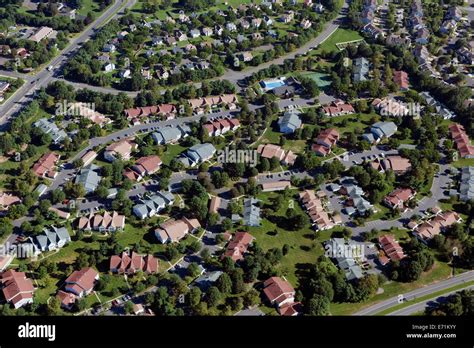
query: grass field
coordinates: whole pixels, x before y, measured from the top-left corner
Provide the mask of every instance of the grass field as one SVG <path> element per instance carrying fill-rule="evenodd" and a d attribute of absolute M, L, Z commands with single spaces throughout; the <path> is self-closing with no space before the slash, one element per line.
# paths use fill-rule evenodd
<path fill-rule="evenodd" d="M 318 54 L 324 51 L 327 52 L 335 51 L 339 51 L 336 45 L 338 43 L 362 39 L 362 36 L 356 31 L 346 29 L 338 28 L 334 33 L 313 52 L 313 54 Z"/>
<path fill-rule="evenodd" d="M 177 158 L 179 154 L 186 150 L 186 148 L 178 144 L 174 144 L 172 145 L 166 145 L 167 150 L 166 150 L 161 158 L 163 163 L 163 164 L 167 165 L 173 160 L 171 159 Z"/>
<path fill-rule="evenodd" d="M 474 158 L 462 158 L 464 159 L 460 159 L 450 164 L 453 166 L 457 168 L 460 168 L 468 166 L 474 166 Z"/>
<path fill-rule="evenodd" d="M 315 232 L 311 227 L 308 219 L 306 224 L 302 229 L 295 231 L 290 231 L 284 228 L 285 213 L 291 200 L 297 213 L 303 214 L 307 216 L 300 206 L 296 199 L 292 197 L 280 210 L 267 219 L 262 219 L 262 225 L 259 227 L 250 227 L 250 233 L 256 238 L 256 242 L 265 250 L 276 248 L 281 248 L 286 244 L 290 245 L 290 250 L 288 254 L 284 256 L 280 263 L 279 269 L 292 285 L 298 287 L 298 274 L 300 269 L 307 268 L 308 264 L 314 264 L 319 256 L 323 254 L 323 248 L 320 242 L 330 238 L 332 234 L 336 229 L 319 232 Z M 265 192 L 256 196 L 266 205 L 272 206 L 272 198 L 274 198 L 280 193 L 270 192 Z M 291 192 L 296 194 L 296 190 Z"/>

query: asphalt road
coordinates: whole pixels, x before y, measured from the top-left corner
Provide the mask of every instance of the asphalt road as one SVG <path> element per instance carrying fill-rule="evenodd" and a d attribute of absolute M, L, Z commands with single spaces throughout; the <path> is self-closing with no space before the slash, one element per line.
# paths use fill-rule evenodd
<path fill-rule="evenodd" d="M 254 67 L 250 67 L 240 71 L 236 71 L 227 69 L 223 75 L 213 80 L 227 80 L 235 84 L 239 89 L 238 81 L 242 81 L 253 74 L 272 65 L 279 65 L 288 59 L 293 59 L 298 55 L 304 54 L 326 41 L 338 28 L 341 22 L 344 20 L 346 11 L 348 7 L 348 3 L 344 2 L 343 8 L 337 17 L 325 25 L 323 31 L 316 37 L 304 45 L 289 53 L 278 58 Z M 97 92 L 115 94 L 122 92 L 131 97 L 135 97 L 139 92 L 135 91 L 123 91 L 110 87 L 91 86 L 83 83 L 73 82 L 67 81 L 76 89 L 87 88 Z M 193 83 L 198 88 L 200 87 L 200 83 Z"/>
<path fill-rule="evenodd" d="M 446 297 L 459 291 L 466 289 L 474 289 L 474 284 L 463 289 L 451 291 L 446 293 L 441 296 L 436 297 L 420 302 L 408 307 L 395 311 L 390 313 L 389 316 L 407 316 L 412 315 L 416 313 L 423 312 L 428 305 L 433 302 L 438 301 L 436 302 L 441 302 L 446 299 Z"/>
<path fill-rule="evenodd" d="M 474 271 L 469 271 L 453 277 L 406 293 L 400 295 L 404 295 L 405 301 L 415 300 L 417 298 L 428 295 L 435 292 L 450 288 L 454 286 L 468 282 L 474 280 Z M 363 309 L 353 314 L 354 315 L 366 316 L 369 315 L 376 315 L 381 312 L 395 306 L 399 305 L 398 296 L 381 302 L 369 307 Z M 408 311 L 407 309 L 407 313 L 415 313 Z"/>
<path fill-rule="evenodd" d="M 124 8 L 130 8 L 135 4 L 136 0 L 118 0 L 112 5 L 106 11 L 81 33 L 77 36 L 70 40 L 69 45 L 41 71 L 26 79 L 26 83 L 12 96 L 6 100 L 4 104 L 0 107 L 0 126 L 7 124 L 12 117 L 32 100 L 36 91 L 42 87 L 45 87 L 53 80 L 56 73 L 69 58 L 82 44 L 90 39 L 98 28 L 116 16 L 123 13 L 123 9 L 119 11 L 120 7 L 124 4 Z M 53 66 L 52 71 L 48 71 L 47 66 Z M 8 73 L 1 72 L 0 74 L 8 75 Z M 15 76 L 12 72 L 9 76 Z"/>

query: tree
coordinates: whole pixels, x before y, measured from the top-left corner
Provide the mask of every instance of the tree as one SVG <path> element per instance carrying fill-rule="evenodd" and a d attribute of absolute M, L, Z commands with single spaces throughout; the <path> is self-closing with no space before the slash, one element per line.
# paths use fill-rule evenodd
<path fill-rule="evenodd" d="M 52 316 L 56 316 L 60 314 L 61 308 L 60 310 L 61 305 L 60 301 L 57 296 L 52 296 L 47 303 L 47 315 Z"/>
<path fill-rule="evenodd" d="M 325 316 L 330 314 L 329 307 L 330 303 L 328 299 L 322 295 L 316 294 L 310 299 L 309 303 L 309 307 L 308 314 L 314 316 Z"/>
<path fill-rule="evenodd" d="M 244 294 L 243 299 L 244 302 L 243 303 L 245 307 L 250 307 L 256 305 L 260 303 L 260 297 L 258 291 L 253 288 Z"/>
<path fill-rule="evenodd" d="M 216 283 L 217 288 L 224 294 L 230 294 L 230 293 L 232 290 L 232 283 L 231 279 L 227 273 L 222 273 L 218 279 Z"/>
<path fill-rule="evenodd" d="M 195 278 L 199 275 L 200 271 L 199 265 L 195 262 L 191 262 L 193 263 L 190 263 L 187 269 L 187 272 L 190 277 Z"/>
<path fill-rule="evenodd" d="M 127 301 L 124 306 L 125 313 L 129 315 L 133 313 L 134 312 L 133 309 L 133 303 L 131 301 Z"/>
<path fill-rule="evenodd" d="M 208 290 L 206 296 L 206 300 L 209 307 L 215 307 L 221 303 L 222 301 L 222 295 L 218 288 L 214 286 L 211 286 Z"/>
<path fill-rule="evenodd" d="M 232 282 L 232 291 L 234 294 L 238 294 L 243 292 L 244 290 L 245 292 L 245 284 L 243 278 L 243 270 L 240 268 L 235 268 L 232 272 L 230 278 L 231 276 Z"/>
<path fill-rule="evenodd" d="M 192 287 L 189 293 L 188 294 L 189 305 L 193 308 L 195 308 L 201 301 L 202 294 L 201 290 L 197 287 Z"/>

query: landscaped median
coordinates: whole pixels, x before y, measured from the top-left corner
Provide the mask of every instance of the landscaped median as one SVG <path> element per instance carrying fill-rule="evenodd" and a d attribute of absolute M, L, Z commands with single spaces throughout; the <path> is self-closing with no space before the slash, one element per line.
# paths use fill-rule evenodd
<path fill-rule="evenodd" d="M 428 294 L 429 295 L 422 296 L 410 301 L 402 303 L 377 313 L 374 315 L 387 315 L 398 310 L 399 310 L 430 299 L 434 300 L 444 294 L 450 293 L 454 291 L 458 291 L 474 286 L 474 281 L 469 281 L 469 282 L 456 285 L 452 287 Z"/>

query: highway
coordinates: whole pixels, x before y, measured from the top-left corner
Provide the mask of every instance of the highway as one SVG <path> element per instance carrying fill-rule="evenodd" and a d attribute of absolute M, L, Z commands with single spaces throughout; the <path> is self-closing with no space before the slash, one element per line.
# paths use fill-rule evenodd
<path fill-rule="evenodd" d="M 405 298 L 405 302 L 413 300 L 417 298 L 425 296 L 435 292 L 441 291 L 463 283 L 474 280 L 474 271 L 469 271 L 442 281 L 437 282 L 415 290 L 402 294 Z M 376 315 L 381 312 L 389 309 L 400 304 L 397 296 L 375 304 L 369 307 L 363 309 L 353 314 L 359 316 Z M 404 308 L 406 309 L 397 311 L 400 315 L 409 315 L 418 311 L 419 305 L 411 309 Z"/>
<path fill-rule="evenodd" d="M 392 312 L 387 315 L 392 316 L 407 316 L 412 315 L 416 313 L 423 312 L 429 303 L 437 300 L 440 301 L 444 300 L 446 297 L 455 293 L 461 291 L 465 289 L 474 289 L 474 285 L 472 285 L 465 288 L 451 291 L 448 292 L 443 294 L 444 295 L 434 297 L 424 301 L 420 302 L 408 307 Z"/>
<path fill-rule="evenodd" d="M 34 75 L 25 75 L 0 71 L 0 75 L 4 75 L 12 77 L 23 77 L 26 81 L 24 85 L 0 107 L 0 127 L 4 127 L 16 113 L 33 100 L 35 92 L 42 87 L 46 87 L 55 77 L 56 72 L 61 70 L 62 66 L 81 45 L 92 37 L 97 29 L 115 17 L 122 14 L 124 9 L 132 7 L 137 0 L 117 0 L 114 4 L 109 7 L 106 11 L 82 32 L 70 40 L 69 45 L 45 67 Z M 48 70 L 49 65 L 53 67 L 51 71 Z"/>

